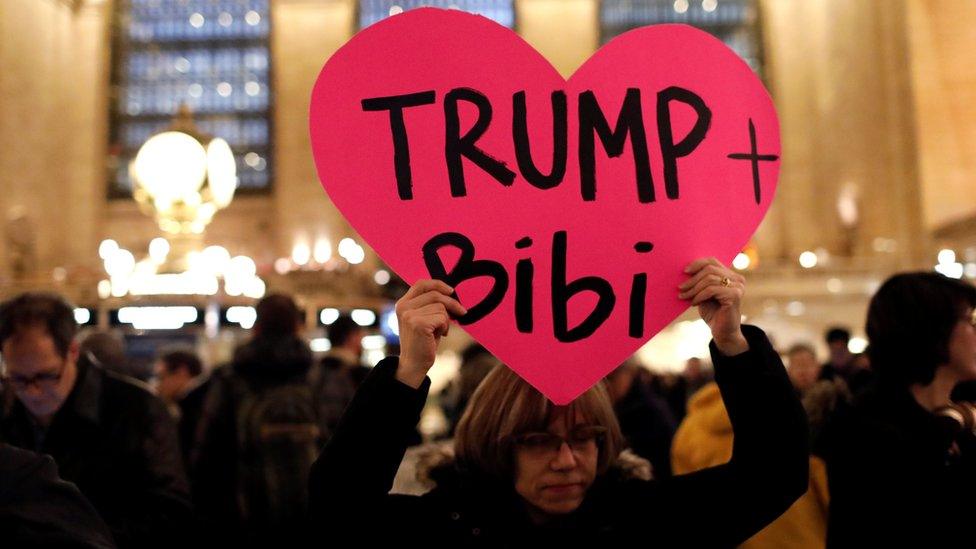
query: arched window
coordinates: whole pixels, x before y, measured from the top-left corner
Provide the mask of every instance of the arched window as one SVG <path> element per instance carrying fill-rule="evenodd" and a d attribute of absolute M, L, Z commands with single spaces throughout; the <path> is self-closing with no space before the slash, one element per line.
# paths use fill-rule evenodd
<path fill-rule="evenodd" d="M 668 23 L 681 23 L 691 25 L 710 33 L 720 39 L 743 58 L 758 74 L 762 76 L 762 52 L 757 0 L 603 0 L 600 7 L 601 43 L 605 43 L 621 33 L 641 26 Z"/>
<path fill-rule="evenodd" d="M 109 197 L 130 196 L 132 187 L 128 172 L 128 164 L 143 143 L 152 135 L 167 127 L 181 104 L 189 105 L 200 131 L 228 140 L 237 159 L 238 193 L 261 192 L 270 189 L 273 170 L 270 123 L 272 99 L 269 45 L 270 21 L 269 0 L 115 0 L 115 12 L 109 164 Z"/>
<path fill-rule="evenodd" d="M 513 0 L 360 0 L 359 7 L 359 18 L 360 28 L 364 28 L 391 15 L 394 15 L 403 11 L 420 7 L 433 7 L 449 9 L 459 9 L 487 17 L 502 25 L 510 28 L 514 28 L 514 13 Z"/>

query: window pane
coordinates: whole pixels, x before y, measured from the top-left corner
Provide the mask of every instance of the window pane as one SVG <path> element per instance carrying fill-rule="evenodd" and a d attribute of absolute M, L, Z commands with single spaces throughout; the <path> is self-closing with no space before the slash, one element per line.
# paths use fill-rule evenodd
<path fill-rule="evenodd" d="M 360 0 L 360 27 L 364 28 L 391 15 L 394 15 L 403 11 L 420 7 L 431 7 L 451 9 L 459 9 L 487 17 L 506 27 L 513 28 L 514 24 L 514 15 L 513 0 Z"/>
<path fill-rule="evenodd" d="M 238 161 L 239 191 L 262 191 L 270 188 L 272 168 L 269 121 L 271 104 L 269 39 L 270 27 L 268 0 L 117 0 L 113 73 L 112 144 L 110 151 L 110 196 L 128 196 L 133 188 L 128 176 L 128 164 L 145 140 L 167 127 L 181 104 L 189 105 L 200 131 L 228 140 Z"/>
<path fill-rule="evenodd" d="M 761 45 L 756 0 L 614 0 L 601 2 L 600 14 L 601 26 L 601 40 L 603 44 L 622 33 L 641 26 L 669 23 L 681 23 L 690 25 L 710 33 L 720 39 L 748 63 L 752 69 L 762 75 Z"/>

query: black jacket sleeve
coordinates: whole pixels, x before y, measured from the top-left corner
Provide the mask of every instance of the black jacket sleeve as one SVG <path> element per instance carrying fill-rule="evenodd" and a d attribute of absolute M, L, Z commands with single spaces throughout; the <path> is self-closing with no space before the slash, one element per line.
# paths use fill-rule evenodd
<path fill-rule="evenodd" d="M 781 515 L 808 488 L 808 431 L 806 415 L 792 387 L 779 356 L 761 330 L 752 326 L 743 326 L 742 330 L 749 344 L 748 352 L 729 357 L 722 355 L 712 342 L 710 347 L 716 378 L 733 427 L 734 437 L 732 458 L 728 463 L 635 489 L 622 511 L 653 519 L 659 525 L 660 541 L 664 546 L 727 547 L 740 544 Z"/>
<path fill-rule="evenodd" d="M 336 535 L 336 528 L 351 531 L 363 526 L 368 521 L 376 527 L 375 517 L 381 516 L 394 522 L 384 522 L 382 528 L 392 530 L 401 526 L 416 527 L 407 514 L 416 512 L 419 498 L 406 496 L 387 496 L 425 403 L 430 383 L 429 377 L 417 390 L 395 379 L 398 363 L 397 357 L 388 357 L 379 363 L 365 380 L 340 421 L 333 436 L 326 445 L 311 470 L 309 500 L 312 529 L 327 525 L 329 536 Z M 412 500 L 414 505 L 401 505 L 407 500 Z"/>
<path fill-rule="evenodd" d="M 105 549 L 115 547 L 108 528 L 87 500 L 74 485 L 59 478 L 54 459 L 0 443 L 0 538 L 6 547 L 69 547 Z"/>

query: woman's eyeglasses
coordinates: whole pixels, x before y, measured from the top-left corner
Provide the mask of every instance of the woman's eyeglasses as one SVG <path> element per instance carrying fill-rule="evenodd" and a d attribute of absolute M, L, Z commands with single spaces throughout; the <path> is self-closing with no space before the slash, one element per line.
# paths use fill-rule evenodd
<path fill-rule="evenodd" d="M 582 425 L 574 428 L 566 438 L 547 432 L 530 432 L 513 436 L 514 443 L 519 447 L 529 451 L 541 453 L 545 452 L 557 453 L 565 442 L 573 451 L 583 451 L 593 442 L 599 443 L 607 433 L 607 429 L 601 426 L 593 425 Z"/>

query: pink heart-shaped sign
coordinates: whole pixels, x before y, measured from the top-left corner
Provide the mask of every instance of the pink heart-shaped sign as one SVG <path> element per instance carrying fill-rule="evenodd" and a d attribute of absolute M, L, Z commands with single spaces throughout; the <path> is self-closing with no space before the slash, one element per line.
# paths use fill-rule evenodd
<path fill-rule="evenodd" d="M 714 256 L 727 264 L 753 235 L 773 199 L 778 172 L 780 143 L 777 117 L 769 95 L 749 67 L 719 40 L 688 26 L 669 25 L 641 28 L 617 37 L 592 56 L 568 81 L 517 34 L 483 17 L 452 10 L 416 9 L 367 27 L 332 56 L 321 71 L 311 97 L 310 132 L 319 178 L 334 203 L 375 251 L 408 282 L 434 276 L 454 285 L 469 314 L 459 320 L 469 333 L 556 404 L 568 403 L 612 370 L 689 306 L 677 297 L 685 265 L 697 257 Z"/>

